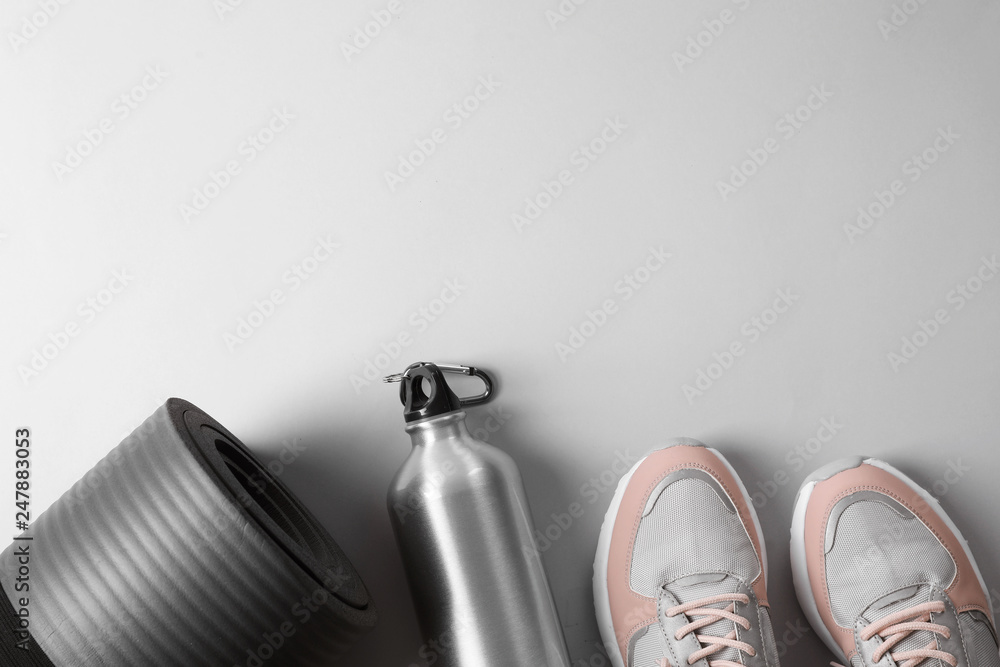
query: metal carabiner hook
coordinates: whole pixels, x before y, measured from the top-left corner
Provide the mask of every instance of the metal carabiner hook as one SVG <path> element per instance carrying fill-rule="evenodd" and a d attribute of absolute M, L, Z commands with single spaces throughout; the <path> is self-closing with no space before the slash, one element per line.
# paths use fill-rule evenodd
<path fill-rule="evenodd" d="M 484 388 L 483 392 L 477 395 L 469 397 L 460 397 L 461 406 L 477 405 L 487 402 L 492 396 L 495 390 L 495 385 L 491 376 L 481 369 L 470 366 L 444 364 L 446 365 L 437 365 L 442 371 L 466 375 L 479 378 L 484 383 Z"/>
<path fill-rule="evenodd" d="M 433 364 L 443 372 L 478 377 L 484 384 L 484 392 L 470 397 L 458 397 L 462 406 L 477 405 L 487 402 L 492 396 L 495 391 L 495 384 L 493 378 L 483 370 L 475 367 L 457 364 Z M 401 382 L 407 375 L 411 369 L 421 364 L 414 364 L 401 373 L 393 374 L 383 377 L 383 382 L 388 383 Z"/>

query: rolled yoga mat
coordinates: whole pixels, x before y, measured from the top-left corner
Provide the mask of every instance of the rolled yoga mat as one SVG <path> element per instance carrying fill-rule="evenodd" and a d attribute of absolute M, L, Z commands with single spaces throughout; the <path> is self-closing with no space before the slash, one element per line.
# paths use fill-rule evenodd
<path fill-rule="evenodd" d="M 375 607 L 353 566 L 320 523 L 238 439 L 204 412 L 186 401 L 170 399 L 45 512 L 0 557 L 0 665 L 37 667 L 146 666 L 208 667 L 321 666 L 332 665 L 361 634 L 375 626 Z"/>

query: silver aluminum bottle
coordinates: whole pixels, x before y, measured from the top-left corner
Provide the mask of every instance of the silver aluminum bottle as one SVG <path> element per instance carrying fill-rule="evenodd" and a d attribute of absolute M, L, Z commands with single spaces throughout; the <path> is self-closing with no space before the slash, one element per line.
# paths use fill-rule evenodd
<path fill-rule="evenodd" d="M 412 450 L 391 484 L 387 500 L 396 540 L 402 556 L 426 646 L 441 667 L 570 667 L 570 661 L 558 615 L 538 551 L 534 546 L 532 520 L 520 473 L 510 455 L 473 437 L 466 426 L 463 406 L 487 401 L 493 389 L 489 376 L 475 368 L 417 363 L 387 381 L 399 381 Z M 486 393 L 470 399 L 459 399 L 447 385 L 441 370 L 479 376 L 487 385 Z"/>

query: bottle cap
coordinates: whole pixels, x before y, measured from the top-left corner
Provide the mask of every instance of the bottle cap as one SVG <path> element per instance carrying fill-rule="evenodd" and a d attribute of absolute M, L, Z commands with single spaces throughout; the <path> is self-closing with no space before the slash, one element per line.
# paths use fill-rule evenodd
<path fill-rule="evenodd" d="M 456 411 L 470 405 L 484 403 L 490 399 L 494 391 L 494 382 L 488 374 L 476 367 L 448 364 L 436 364 L 428 362 L 418 362 L 411 365 L 402 373 L 385 377 L 384 382 L 401 382 L 400 398 L 404 408 L 404 418 L 407 423 L 429 418 Z M 471 397 L 459 398 L 448 385 L 443 372 L 457 373 L 479 377 L 485 386 L 483 393 Z"/>

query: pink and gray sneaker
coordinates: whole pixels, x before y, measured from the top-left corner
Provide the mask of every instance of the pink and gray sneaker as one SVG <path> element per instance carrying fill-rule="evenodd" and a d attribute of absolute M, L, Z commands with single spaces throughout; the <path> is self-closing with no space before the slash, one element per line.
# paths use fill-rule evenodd
<path fill-rule="evenodd" d="M 767 561 L 761 528 L 748 493 L 729 463 L 716 451 L 690 439 L 680 439 L 643 457 L 621 480 L 603 524 L 594 569 L 595 608 L 604 643 L 614 667 L 779 667 L 766 592 Z"/>
<path fill-rule="evenodd" d="M 880 460 L 856 458 L 831 463 L 808 478 L 799 492 L 793 518 L 791 550 L 794 583 L 801 606 L 816 631 L 845 666 L 856 667 L 1000 667 L 1000 659 L 989 595 L 967 544 L 935 499 L 903 474 Z"/>

